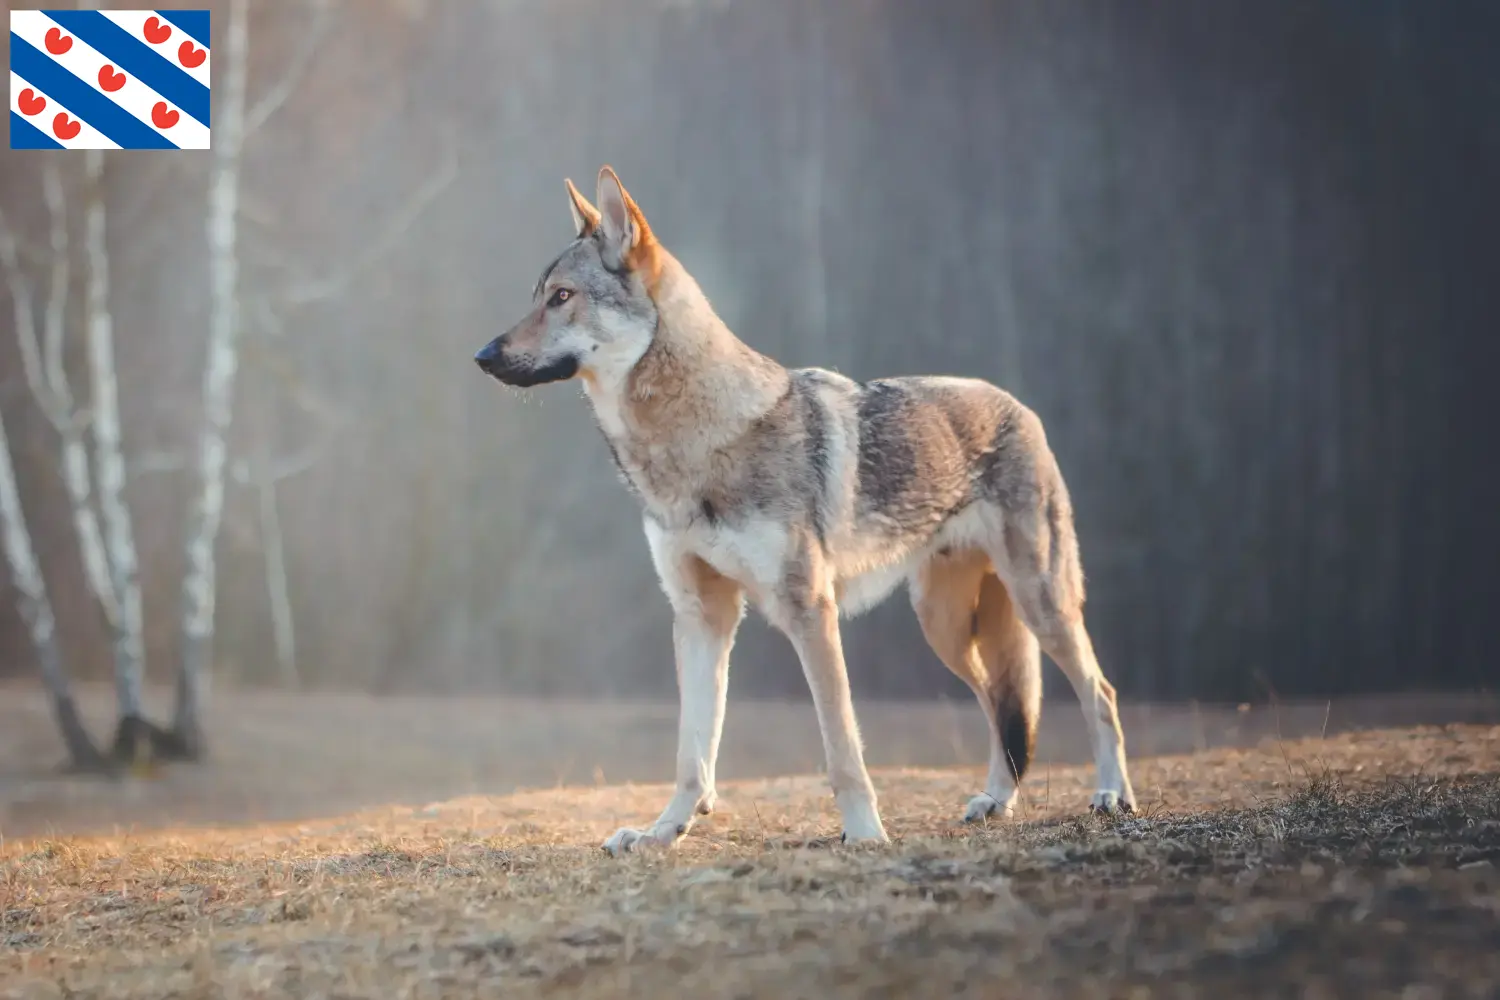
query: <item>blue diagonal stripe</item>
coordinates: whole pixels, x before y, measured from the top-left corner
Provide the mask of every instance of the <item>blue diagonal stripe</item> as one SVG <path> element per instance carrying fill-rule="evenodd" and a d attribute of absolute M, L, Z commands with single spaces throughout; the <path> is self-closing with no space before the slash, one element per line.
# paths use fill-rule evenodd
<path fill-rule="evenodd" d="M 157 14 L 177 27 L 197 41 L 202 47 L 211 49 L 210 14 L 209 10 L 157 10 Z"/>
<path fill-rule="evenodd" d="M 12 110 L 10 114 L 10 148 L 18 150 L 23 149 L 64 149 L 62 145 L 50 136 L 34 126 L 29 120 Z"/>
<path fill-rule="evenodd" d="M 206 126 L 210 124 L 210 91 L 179 67 L 139 39 L 132 36 L 98 11 L 58 10 L 47 12 L 52 19 L 110 60 L 115 66 L 149 86 L 167 101 Z"/>
<path fill-rule="evenodd" d="M 13 31 L 10 36 L 12 70 L 124 149 L 173 149 L 179 148 L 157 132 L 134 117 L 37 50 Z"/>

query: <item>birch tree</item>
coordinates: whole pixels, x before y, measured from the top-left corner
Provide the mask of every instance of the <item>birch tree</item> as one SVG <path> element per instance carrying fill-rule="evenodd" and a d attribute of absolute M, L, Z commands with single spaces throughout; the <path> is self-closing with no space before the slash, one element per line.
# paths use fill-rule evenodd
<path fill-rule="evenodd" d="M 84 437 L 86 415 L 77 407 L 64 364 L 66 313 L 71 276 L 70 253 L 63 186 L 55 161 L 48 161 L 42 175 L 43 198 L 49 216 L 49 287 L 42 328 L 39 332 L 30 287 L 21 265 L 19 241 L 0 213 L 0 267 L 4 270 L 12 301 L 15 328 L 25 382 L 34 400 L 59 437 L 60 468 L 78 538 L 86 578 L 112 629 L 118 618 L 102 536 L 93 504 L 90 468 Z"/>
<path fill-rule="evenodd" d="M 55 618 L 22 508 L 4 421 L 0 418 L 0 539 L 13 582 L 18 592 L 21 616 L 29 632 L 44 684 L 47 690 L 74 769 L 93 772 L 109 771 L 109 764 L 94 744 L 83 724 L 62 665 L 61 651 L 57 640 Z"/>
<path fill-rule="evenodd" d="M 109 291 L 102 153 L 89 150 L 85 160 L 86 327 L 91 388 L 87 407 L 76 401 L 65 363 L 65 338 L 72 273 L 67 204 L 63 182 L 56 161 L 47 163 L 42 172 L 43 199 L 49 220 L 47 303 L 39 330 L 17 238 L 0 215 L 0 260 L 11 295 L 23 375 L 32 397 L 58 436 L 59 464 L 77 538 L 86 581 L 108 628 L 113 653 L 119 725 L 115 743 L 116 756 L 127 761 L 160 748 L 164 732 L 145 720 L 142 692 L 144 669 L 143 617 L 133 532 L 123 493 L 126 468 L 122 446 Z M 94 441 L 92 464 L 85 431 L 92 430 Z M 103 529 L 96 508 L 103 511 Z"/>
<path fill-rule="evenodd" d="M 198 446 L 196 495 L 192 500 L 188 522 L 182 601 L 181 644 L 173 730 L 182 745 L 183 755 L 193 760 L 202 754 L 201 708 L 206 665 L 212 653 L 215 594 L 215 547 L 222 517 L 228 436 L 232 417 L 235 374 L 238 366 L 238 317 L 239 272 L 237 215 L 246 105 L 249 37 L 247 0 L 231 0 L 226 34 L 224 95 L 216 115 L 207 233 L 210 258 L 211 312 L 208 349 L 202 392 L 203 417 Z"/>
<path fill-rule="evenodd" d="M 257 528 L 263 556 L 266 589 L 279 676 L 284 686 L 294 690 L 302 687 L 302 678 L 296 659 L 294 616 L 285 556 L 286 548 L 281 522 L 278 489 L 283 482 L 311 468 L 316 460 L 318 449 L 314 446 L 299 454 L 275 461 L 262 451 L 254 460 L 239 460 L 231 464 L 231 473 L 235 482 L 254 491 L 256 500 Z"/>
<path fill-rule="evenodd" d="M 126 477 L 113 340 L 113 323 L 109 300 L 109 257 L 106 242 L 106 215 L 103 184 L 104 157 L 101 150 L 88 150 L 85 159 L 85 247 L 87 263 L 86 294 L 86 334 L 91 385 L 89 421 L 93 439 L 94 474 L 103 522 L 103 541 L 114 613 L 115 677 L 119 722 L 115 743 L 116 757 L 137 758 L 137 740 L 155 730 L 145 720 L 142 691 L 144 675 L 143 617 L 137 553 L 131 516 L 123 495 Z"/>
<path fill-rule="evenodd" d="M 284 678 L 295 680 L 295 654 L 275 492 L 277 482 L 304 469 L 303 459 L 278 462 L 263 457 L 231 468 L 228 452 L 244 335 L 240 221 L 245 141 L 270 120 L 297 89 L 327 31 L 333 6 L 325 0 L 309 3 L 310 25 L 277 81 L 253 106 L 248 104 L 247 72 L 249 41 L 248 0 L 231 0 L 224 48 L 225 80 L 216 119 L 208 227 L 211 285 L 211 315 L 208 352 L 203 385 L 203 417 L 197 454 L 197 484 L 187 532 L 181 643 L 174 731 L 186 757 L 197 758 L 204 748 L 200 715 L 213 647 L 216 588 L 215 548 L 222 521 L 226 477 L 232 473 L 257 490 L 262 537 L 268 546 L 266 570 L 279 658 Z M 374 262 L 398 244 L 402 235 L 457 174 L 455 146 L 451 141 L 440 168 L 397 211 L 387 226 L 344 266 L 330 274 L 287 289 L 277 299 L 294 307 L 338 296 Z"/>
<path fill-rule="evenodd" d="M 50 217 L 50 292 L 46 309 L 45 342 L 39 341 L 31 290 L 22 267 L 18 241 L 0 212 L 0 264 L 9 290 L 25 379 L 33 397 L 60 437 L 62 473 L 83 557 L 85 576 L 111 626 L 118 620 L 98 524 L 92 508 L 87 456 L 83 442 L 83 420 L 74 405 L 62 360 L 65 312 L 70 271 L 62 186 L 54 163 L 49 163 L 43 177 L 44 197 Z M 83 771 L 107 770 L 107 762 L 95 747 L 81 721 L 62 662 L 56 635 L 55 618 L 22 508 L 6 431 L 0 420 L 0 534 L 9 570 L 20 596 L 20 609 L 73 766 Z"/>
<path fill-rule="evenodd" d="M 253 492 L 255 503 L 255 529 L 261 552 L 273 641 L 280 680 L 290 689 L 301 688 L 303 680 L 296 658 L 294 616 L 278 492 L 283 483 L 311 469 L 349 419 L 343 412 L 311 389 L 287 357 L 251 336 L 256 329 L 248 320 L 259 312 L 262 332 L 268 327 L 269 306 L 262 298 L 249 312 L 239 354 L 240 381 L 258 369 L 285 388 L 287 401 L 319 420 L 321 430 L 312 444 L 291 455 L 276 456 L 264 439 L 248 447 L 253 457 L 229 459 L 226 470 L 228 482 Z M 130 474 L 180 472 L 189 465 L 182 454 L 169 451 L 148 451 L 133 461 Z M 271 405 L 279 407 L 285 404 L 279 397 Z M 276 335 L 283 332 L 273 317 Z M 172 735 L 174 747 L 180 742 Z"/>
<path fill-rule="evenodd" d="M 327 28 L 330 6 L 325 0 L 311 4 L 312 22 L 278 82 L 252 107 L 247 106 L 249 45 L 248 0 L 230 0 L 225 38 L 223 99 L 216 112 L 207 232 L 210 257 L 211 313 L 208 350 L 203 383 L 203 416 L 197 451 L 197 482 L 186 535 L 186 566 L 183 583 L 180 656 L 173 730 L 183 756 L 193 760 L 204 752 L 201 711 L 213 645 L 216 592 L 216 546 L 222 521 L 229 438 L 233 416 L 235 384 L 240 362 L 241 282 L 239 217 L 244 140 L 274 115 L 300 83 Z"/>

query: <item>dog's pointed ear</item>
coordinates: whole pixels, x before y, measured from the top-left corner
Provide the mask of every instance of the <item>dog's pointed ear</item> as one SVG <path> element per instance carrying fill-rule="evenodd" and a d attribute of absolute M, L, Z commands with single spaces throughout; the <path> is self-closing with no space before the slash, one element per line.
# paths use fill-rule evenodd
<path fill-rule="evenodd" d="M 565 182 L 570 199 L 570 209 L 574 222 L 577 236 L 582 237 L 590 235 L 598 226 L 601 218 L 599 210 L 590 204 L 569 178 Z"/>
<path fill-rule="evenodd" d="M 596 198 L 601 216 L 600 226 L 604 239 L 604 255 L 606 263 L 612 267 L 620 267 L 634 252 L 650 243 L 652 239 L 651 231 L 642 213 L 626 191 L 612 168 L 605 164 L 598 175 Z"/>

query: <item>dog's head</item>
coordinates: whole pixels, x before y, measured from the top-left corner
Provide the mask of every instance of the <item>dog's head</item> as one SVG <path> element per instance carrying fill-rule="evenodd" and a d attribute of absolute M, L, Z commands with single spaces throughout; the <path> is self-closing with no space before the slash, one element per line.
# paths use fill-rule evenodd
<path fill-rule="evenodd" d="M 533 309 L 515 325 L 483 347 L 474 357 L 481 370 L 507 385 L 526 387 L 580 377 L 587 379 L 607 378 L 628 372 L 649 347 L 658 319 L 652 292 L 661 268 L 659 248 L 644 217 L 609 166 L 599 172 L 596 193 L 597 208 L 586 200 L 569 179 L 566 183 L 577 236 L 544 270 L 533 291 Z"/>

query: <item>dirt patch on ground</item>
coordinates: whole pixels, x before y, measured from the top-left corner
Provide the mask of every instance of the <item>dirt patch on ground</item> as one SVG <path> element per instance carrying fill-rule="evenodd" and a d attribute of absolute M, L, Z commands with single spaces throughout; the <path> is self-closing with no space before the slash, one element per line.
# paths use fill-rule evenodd
<path fill-rule="evenodd" d="M 0 997 L 616 996 L 666 992 L 704 997 L 1119 996 L 1493 997 L 1500 972 L 1500 727 L 1446 726 L 1288 741 L 1137 760 L 1134 771 L 1143 814 L 1119 819 L 1079 815 L 1091 788 L 1088 768 L 1046 764 L 1033 773 L 1019 820 L 966 829 L 952 823 L 982 779 L 980 769 L 878 771 L 876 778 L 893 845 L 855 850 L 830 843 L 839 826 L 821 779 L 810 777 L 734 782 L 677 851 L 611 860 L 596 845 L 617 826 L 650 820 L 666 799 L 665 785 L 565 789 L 375 809 L 336 819 L 228 830 L 175 830 L 111 838 L 10 841 L 0 853 Z"/>

